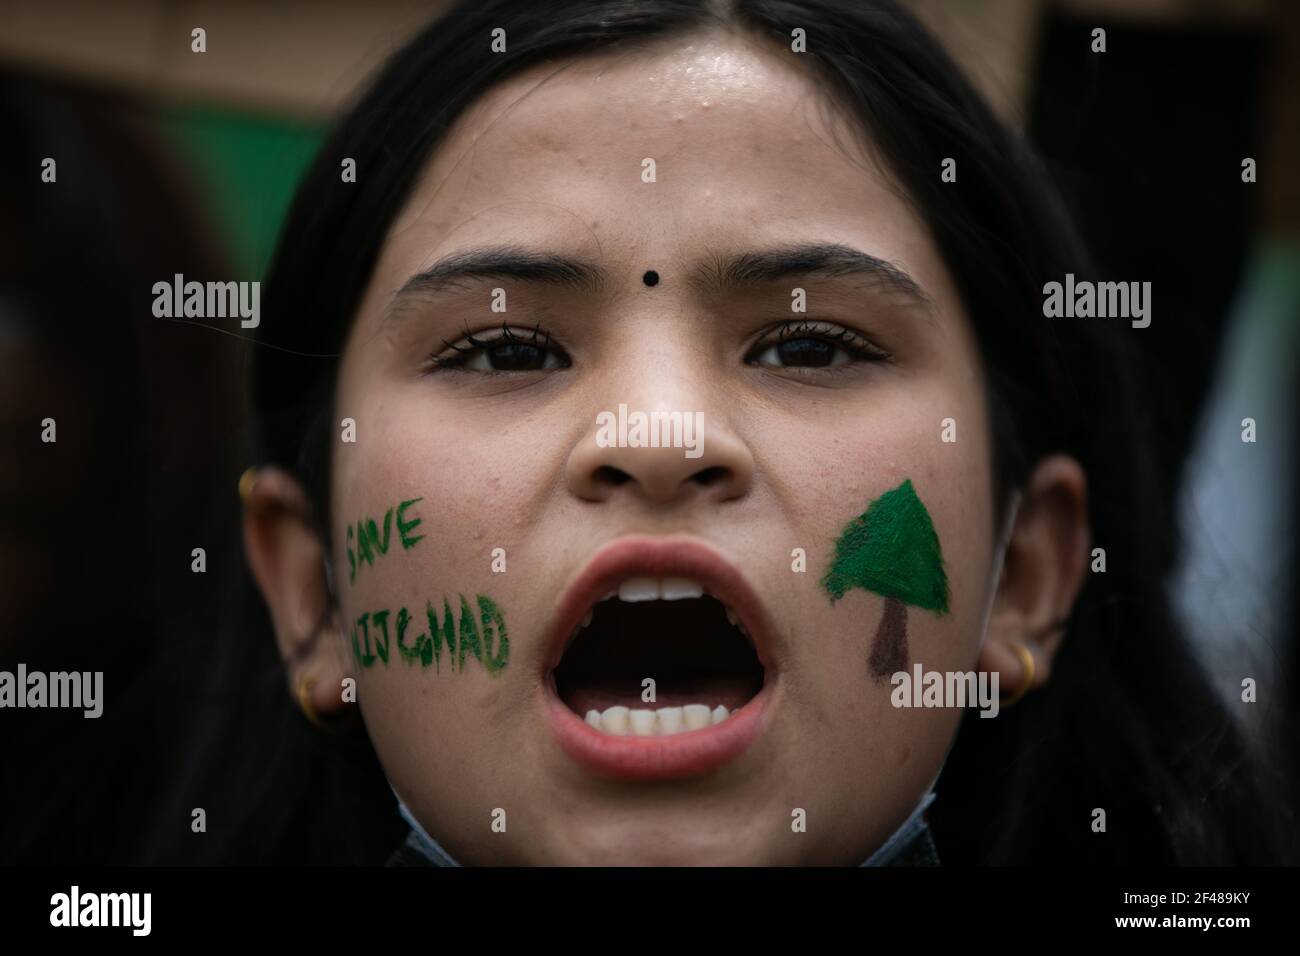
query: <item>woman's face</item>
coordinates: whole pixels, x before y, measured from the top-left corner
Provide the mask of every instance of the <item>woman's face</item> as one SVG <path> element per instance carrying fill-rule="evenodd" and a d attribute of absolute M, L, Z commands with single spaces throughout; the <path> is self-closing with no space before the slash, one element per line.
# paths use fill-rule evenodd
<path fill-rule="evenodd" d="M 500 85 L 464 114 L 428 163 L 388 236 L 345 348 L 335 412 L 356 428 L 333 448 L 333 525 L 340 611 L 364 720 L 391 783 L 430 833 L 462 863 L 858 863 L 908 816 L 941 766 L 962 711 L 950 708 L 895 708 L 882 659 L 909 671 L 973 670 L 994 577 L 989 452 L 980 360 L 952 281 L 924 224 L 859 147 L 824 95 L 792 60 L 732 37 L 693 37 L 644 53 L 540 67 Z M 836 551 L 843 532 L 872 503 L 908 480 L 936 532 L 949 594 L 947 613 L 904 600 L 905 647 L 895 625 L 876 643 L 887 606 L 880 582 L 916 556 Z M 681 412 L 676 447 L 649 447 L 637 414 Z M 489 248 L 528 260 L 411 281 L 437 264 L 462 266 Z M 916 509 L 880 520 L 922 541 Z M 724 605 L 747 626 L 748 639 L 727 621 Z M 840 597 L 826 584 L 836 556 Z"/>

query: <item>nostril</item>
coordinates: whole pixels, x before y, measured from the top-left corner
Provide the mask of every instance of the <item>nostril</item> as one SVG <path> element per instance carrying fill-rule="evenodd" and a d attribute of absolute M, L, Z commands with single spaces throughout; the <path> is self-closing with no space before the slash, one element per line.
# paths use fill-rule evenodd
<path fill-rule="evenodd" d="M 692 480 L 701 485 L 709 485 L 725 481 L 728 477 L 729 471 L 726 467 L 720 466 L 712 466 L 707 468 L 703 469 L 691 476 Z"/>
<path fill-rule="evenodd" d="M 593 472 L 593 479 L 598 484 L 607 484 L 613 486 L 618 486 L 626 483 L 631 480 L 631 476 L 626 472 L 611 466 L 600 466 Z"/>

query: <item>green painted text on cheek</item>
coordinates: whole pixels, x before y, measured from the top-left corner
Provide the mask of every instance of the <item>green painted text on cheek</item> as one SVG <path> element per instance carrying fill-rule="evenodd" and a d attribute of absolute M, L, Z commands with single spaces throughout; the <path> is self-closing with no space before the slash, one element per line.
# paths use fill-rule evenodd
<path fill-rule="evenodd" d="M 403 550 L 408 550 L 423 539 L 424 535 L 412 535 L 413 530 L 421 524 L 422 518 L 406 516 L 406 511 L 408 507 L 422 500 L 422 496 L 402 502 L 386 510 L 381 526 L 374 518 L 364 517 L 354 525 L 348 524 L 345 534 L 345 544 L 349 567 L 349 582 L 354 583 L 359 570 L 364 566 L 373 566 L 376 556 L 382 557 L 388 553 L 395 519 L 396 531 Z"/>
<path fill-rule="evenodd" d="M 379 662 L 388 667 L 395 644 L 398 659 L 404 664 L 427 669 L 431 664 L 440 673 L 445 647 L 448 666 L 455 672 L 463 672 L 468 658 L 476 659 L 488 674 L 495 676 L 505 668 L 509 655 L 509 640 L 503 614 L 495 602 L 487 596 L 476 595 L 477 619 L 466 596 L 459 594 L 458 617 L 450 601 L 443 596 L 440 615 L 433 602 L 427 600 L 423 615 L 427 631 L 405 607 L 398 608 L 395 614 L 388 609 L 364 613 L 357 618 L 350 631 L 354 658 L 360 667 L 369 668 Z"/>

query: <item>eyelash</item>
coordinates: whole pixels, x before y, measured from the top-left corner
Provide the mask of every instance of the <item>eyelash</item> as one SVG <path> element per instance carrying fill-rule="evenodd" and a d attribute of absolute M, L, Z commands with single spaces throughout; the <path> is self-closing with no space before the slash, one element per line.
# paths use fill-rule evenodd
<path fill-rule="evenodd" d="M 763 337 L 746 353 L 745 364 L 756 365 L 756 358 L 765 352 L 793 339 L 814 339 L 831 342 L 859 362 L 887 363 L 893 357 L 860 335 L 840 326 L 816 320 L 783 321 L 768 328 Z M 560 353 L 560 368 L 569 368 L 572 362 L 562 349 L 552 343 L 550 334 L 538 325 L 522 333 L 504 324 L 491 335 L 481 338 L 464 326 L 462 338 L 454 342 L 443 340 L 443 350 L 429 356 L 422 367 L 425 373 L 448 370 L 471 371 L 465 367 L 470 359 L 490 348 L 506 344 L 524 344 Z M 850 362 L 826 366 L 771 366 L 799 375 L 839 374 L 854 363 Z M 500 375 L 515 374 L 515 370 L 474 369 L 477 374 Z"/>
<path fill-rule="evenodd" d="M 805 319 L 796 321 L 784 321 L 768 328 L 765 334 L 746 356 L 746 364 L 756 364 L 755 358 L 768 350 L 793 339 L 816 339 L 829 342 L 843 349 L 851 358 L 861 362 L 881 363 L 891 361 L 893 356 L 859 334 L 840 326 L 822 321 Z M 816 367 L 784 366 L 764 366 L 799 375 L 837 374 L 849 369 L 855 363 L 851 361 L 837 365 Z"/>
<path fill-rule="evenodd" d="M 472 371 L 478 374 L 497 375 L 516 374 L 510 370 L 470 370 L 465 367 L 470 359 L 490 348 L 506 344 L 526 344 L 545 350 L 556 350 L 561 357 L 561 368 L 569 368 L 570 360 L 563 350 L 552 344 L 550 334 L 538 325 L 526 331 L 514 330 L 504 323 L 488 337 L 481 339 L 464 326 L 462 338 L 453 342 L 443 339 L 443 350 L 428 356 L 422 369 L 427 373 L 446 370 Z M 447 350 L 451 350 L 452 355 L 447 355 Z"/>

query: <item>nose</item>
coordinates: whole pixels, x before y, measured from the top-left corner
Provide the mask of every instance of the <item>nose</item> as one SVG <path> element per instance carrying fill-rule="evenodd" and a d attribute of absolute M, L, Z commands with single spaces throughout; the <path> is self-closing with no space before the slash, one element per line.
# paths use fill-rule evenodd
<path fill-rule="evenodd" d="M 566 466 L 566 481 L 571 493 L 584 500 L 603 503 L 621 494 L 657 505 L 698 501 L 718 504 L 745 496 L 753 481 L 754 461 L 746 444 L 724 420 L 705 411 L 681 411 L 676 414 L 660 410 L 655 418 L 651 412 L 624 405 L 595 415 L 593 423 L 572 451 Z M 669 439 L 681 438 L 684 444 L 693 437 L 698 454 L 689 447 L 674 446 Z M 658 448 L 652 444 L 656 433 L 660 439 Z"/>

